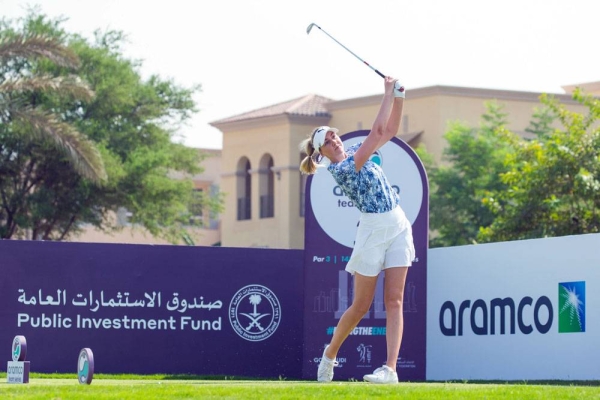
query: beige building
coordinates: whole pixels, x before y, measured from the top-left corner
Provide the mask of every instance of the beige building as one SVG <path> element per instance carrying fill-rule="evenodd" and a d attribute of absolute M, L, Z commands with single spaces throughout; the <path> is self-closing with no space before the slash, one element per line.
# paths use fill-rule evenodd
<path fill-rule="evenodd" d="M 299 249 L 304 248 L 304 189 L 306 178 L 299 173 L 298 167 L 302 157 L 298 145 L 318 125 L 336 126 L 342 134 L 371 127 L 382 96 L 376 95 L 337 101 L 313 94 L 216 121 L 210 124 L 223 131 L 223 150 L 197 149 L 208 157 L 202 162 L 203 173 L 193 177 L 195 189 L 210 193 L 218 190 L 226 196 L 223 215 L 213 216 L 199 209 L 197 217 L 203 220 L 204 229 L 189 230 L 195 245 L 207 246 L 284 248 Z M 413 147 L 423 144 L 439 163 L 445 145 L 444 134 L 450 121 L 461 121 L 471 126 L 477 126 L 485 110 L 484 101 L 495 100 L 503 105 L 509 119 L 508 129 L 523 134 L 530 122 L 535 107 L 540 107 L 539 99 L 540 93 L 445 86 L 432 86 L 408 91 L 401 125 L 397 136 Z M 169 244 L 128 223 L 128 212 L 124 209 L 115 215 L 123 229 L 110 236 L 90 228 L 73 241 L 146 244 Z M 555 94 L 556 98 L 571 109 L 585 112 L 584 108 L 571 99 L 570 93 L 578 86 L 588 93 L 600 97 L 600 81 L 583 84 L 564 86 L 565 94 Z"/>
<path fill-rule="evenodd" d="M 84 227 L 84 232 L 79 236 L 70 240 L 76 242 L 118 243 L 135 244 L 171 244 L 166 240 L 154 237 L 148 232 L 138 226 L 132 225 L 129 221 L 130 213 L 122 207 L 114 216 L 117 225 L 121 229 L 111 234 L 102 232 L 91 226 Z M 194 190 L 210 194 L 218 191 L 221 177 L 221 150 L 203 149 L 197 149 L 204 158 L 201 164 L 203 170 L 200 174 L 193 176 Z M 202 221 L 202 228 L 188 228 L 188 235 L 195 245 L 204 246 L 220 245 L 221 236 L 219 216 L 211 214 L 205 210 L 196 210 L 194 218 Z M 174 174 L 174 180 L 180 177 Z"/>
<path fill-rule="evenodd" d="M 382 95 L 377 95 L 337 101 L 316 95 L 302 97 L 216 121 L 210 124 L 223 132 L 221 190 L 225 195 L 225 210 L 221 218 L 222 245 L 228 247 L 260 247 L 301 249 L 304 245 L 304 189 L 305 179 L 298 171 L 301 156 L 298 144 L 318 125 L 336 126 L 342 134 L 371 127 L 379 106 Z M 477 126 L 485 109 L 484 101 L 495 100 L 503 105 L 509 119 L 508 128 L 517 133 L 524 133 L 530 122 L 535 108 L 541 106 L 539 99 L 540 93 L 445 86 L 432 86 L 408 91 L 401 126 L 397 135 L 413 147 L 423 144 L 439 163 L 445 145 L 444 134 L 450 121 L 461 121 L 471 126 Z M 600 95 L 600 82 L 563 87 L 568 94 L 555 94 L 558 100 L 572 109 L 584 112 L 584 108 L 571 99 L 570 93 L 577 86 L 583 87 L 586 93 Z"/>

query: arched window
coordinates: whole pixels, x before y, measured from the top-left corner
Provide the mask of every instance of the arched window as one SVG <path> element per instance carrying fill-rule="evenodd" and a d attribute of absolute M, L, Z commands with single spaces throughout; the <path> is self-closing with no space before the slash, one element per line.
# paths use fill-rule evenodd
<path fill-rule="evenodd" d="M 251 177 L 250 173 L 251 165 L 249 160 L 245 156 L 239 160 L 236 173 L 237 199 L 237 220 L 247 220 L 251 219 Z"/>
<path fill-rule="evenodd" d="M 270 218 L 274 217 L 274 175 L 273 168 L 274 164 L 273 159 L 270 154 L 265 154 L 260 161 L 259 174 L 260 205 L 260 218 Z"/>

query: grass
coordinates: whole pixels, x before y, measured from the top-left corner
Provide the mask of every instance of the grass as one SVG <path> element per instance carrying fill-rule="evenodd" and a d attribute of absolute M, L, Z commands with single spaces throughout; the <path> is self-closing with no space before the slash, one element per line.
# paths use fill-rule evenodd
<path fill-rule="evenodd" d="M 45 374 L 31 373 L 29 384 L 21 385 L 6 384 L 6 374 L 0 374 L 0 398 L 5 399 L 144 399 L 314 399 L 329 398 L 352 399 L 380 398 L 423 399 L 459 399 L 463 400 L 498 399 L 600 399 L 600 388 L 597 382 L 530 382 L 512 383 L 492 382 L 487 383 L 451 382 L 403 383 L 396 385 L 376 385 L 360 382 L 341 382 L 337 381 L 327 384 L 320 384 L 314 381 L 258 380 L 244 380 L 231 377 L 202 377 L 183 375 L 179 376 L 151 375 L 147 376 L 131 375 L 95 375 L 91 385 L 82 385 L 77 382 L 76 374 Z"/>

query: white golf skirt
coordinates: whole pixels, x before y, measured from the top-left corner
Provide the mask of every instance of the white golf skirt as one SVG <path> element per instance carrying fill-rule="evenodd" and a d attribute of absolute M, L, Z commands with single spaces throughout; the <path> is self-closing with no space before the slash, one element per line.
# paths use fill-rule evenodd
<path fill-rule="evenodd" d="M 383 269 L 394 267 L 410 267 L 415 257 L 415 252 L 412 233 L 412 227 L 401 207 L 397 206 L 394 210 L 384 213 L 362 213 L 360 219 L 353 251 L 345 270 L 352 274 L 358 273 L 365 276 L 377 276 Z"/>

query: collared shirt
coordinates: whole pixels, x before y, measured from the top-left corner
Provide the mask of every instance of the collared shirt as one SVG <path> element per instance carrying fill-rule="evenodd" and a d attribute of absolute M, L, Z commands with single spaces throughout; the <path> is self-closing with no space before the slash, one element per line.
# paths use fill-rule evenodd
<path fill-rule="evenodd" d="M 333 163 L 328 166 L 328 170 L 346 195 L 362 213 L 382 213 L 390 211 L 400 205 L 400 199 L 398 194 L 391 186 L 380 166 L 370 160 L 366 161 L 360 170 L 356 173 L 354 155 L 362 143 L 362 141 L 350 147 L 346 150 L 347 158 L 338 163 Z"/>

